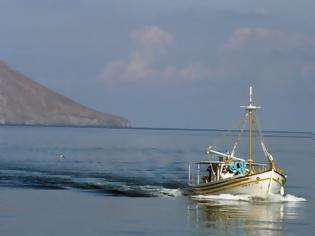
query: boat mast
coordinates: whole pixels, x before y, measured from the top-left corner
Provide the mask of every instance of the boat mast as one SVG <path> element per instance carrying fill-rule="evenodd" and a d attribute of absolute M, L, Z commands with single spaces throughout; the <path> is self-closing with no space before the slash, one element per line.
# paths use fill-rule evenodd
<path fill-rule="evenodd" d="M 253 163 L 252 156 L 252 135 L 253 117 L 253 112 L 257 109 L 261 107 L 259 107 L 254 105 L 252 99 L 252 86 L 250 86 L 250 93 L 249 104 L 246 106 L 241 106 L 241 108 L 243 108 L 246 110 L 248 118 L 248 123 L 249 128 L 248 133 L 248 158 L 247 162 L 249 165 L 249 169 L 253 168 L 252 167 L 252 161 Z"/>

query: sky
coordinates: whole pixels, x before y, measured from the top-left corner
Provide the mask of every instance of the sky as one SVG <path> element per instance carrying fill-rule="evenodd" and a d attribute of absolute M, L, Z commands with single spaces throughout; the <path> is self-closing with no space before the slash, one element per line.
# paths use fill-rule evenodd
<path fill-rule="evenodd" d="M 38 82 L 85 105 L 101 111 L 123 116 L 129 119 L 131 125 L 137 127 L 193 128 L 225 129 L 236 128 L 244 112 L 239 106 L 248 103 L 249 85 L 253 86 L 254 102 L 263 107 L 256 112 L 261 126 L 265 130 L 314 131 L 315 109 L 315 2 L 310 0 L 295 1 L 291 0 L 223 0 L 217 1 L 197 0 L 10 0 L 0 0 L 0 58 L 14 68 Z"/>

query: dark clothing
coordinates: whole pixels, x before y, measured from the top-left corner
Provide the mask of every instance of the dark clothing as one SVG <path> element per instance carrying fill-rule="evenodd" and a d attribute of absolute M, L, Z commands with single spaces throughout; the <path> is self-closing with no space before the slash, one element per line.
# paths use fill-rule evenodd
<path fill-rule="evenodd" d="M 211 182 L 212 168 L 210 164 L 207 169 L 207 171 L 209 172 L 209 176 L 208 179 L 209 177 L 209 182 Z"/>

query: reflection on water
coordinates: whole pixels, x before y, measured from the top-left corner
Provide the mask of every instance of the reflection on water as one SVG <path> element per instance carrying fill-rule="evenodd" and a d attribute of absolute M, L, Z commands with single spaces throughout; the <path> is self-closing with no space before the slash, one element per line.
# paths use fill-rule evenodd
<path fill-rule="evenodd" d="M 244 201 L 218 200 L 201 200 L 191 199 L 188 208 L 188 215 L 190 223 L 196 225 L 194 226 L 211 234 L 222 235 L 284 235 L 283 224 L 284 220 L 297 219 L 299 216 L 299 212 L 304 205 L 302 202 L 284 202 L 274 203 L 258 201 Z"/>

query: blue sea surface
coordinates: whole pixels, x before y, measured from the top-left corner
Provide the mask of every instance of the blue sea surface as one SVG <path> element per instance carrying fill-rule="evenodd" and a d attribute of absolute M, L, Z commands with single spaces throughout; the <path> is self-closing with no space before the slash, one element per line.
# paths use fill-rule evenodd
<path fill-rule="evenodd" d="M 229 150 L 237 136 L 236 132 L 227 133 L 217 130 L 125 129 L 89 128 L 1 126 L 0 134 L 0 235 L 65 235 L 69 236 L 94 235 L 315 235 L 315 224 L 313 218 L 315 214 L 315 191 L 314 187 L 315 145 L 314 134 L 305 132 L 265 132 L 265 141 L 276 162 L 277 167 L 281 167 L 287 178 L 284 197 L 274 196 L 265 201 L 258 201 L 237 196 L 223 195 L 206 199 L 199 199 L 190 196 L 187 185 L 188 177 L 188 164 L 195 161 L 206 160 L 205 149 L 211 144 L 219 148 Z M 246 136 L 244 141 L 239 145 L 238 157 L 246 158 Z M 254 158 L 264 160 L 258 144 L 253 151 Z"/>

